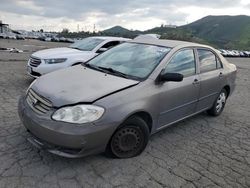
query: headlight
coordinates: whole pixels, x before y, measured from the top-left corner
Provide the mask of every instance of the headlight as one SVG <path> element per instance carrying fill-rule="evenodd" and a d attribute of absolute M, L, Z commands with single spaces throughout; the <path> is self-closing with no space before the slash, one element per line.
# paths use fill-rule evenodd
<path fill-rule="evenodd" d="M 103 114 L 104 112 L 104 108 L 98 106 L 90 105 L 75 105 L 77 106 L 69 107 L 64 107 L 59 109 L 52 115 L 52 119 L 56 120 L 57 121 L 61 121 L 66 122 L 79 124 L 84 123 L 92 122 L 99 119 Z"/>
<path fill-rule="evenodd" d="M 47 64 L 51 64 L 62 63 L 66 61 L 68 59 L 66 58 L 57 58 L 55 59 L 44 59 L 45 63 Z"/>

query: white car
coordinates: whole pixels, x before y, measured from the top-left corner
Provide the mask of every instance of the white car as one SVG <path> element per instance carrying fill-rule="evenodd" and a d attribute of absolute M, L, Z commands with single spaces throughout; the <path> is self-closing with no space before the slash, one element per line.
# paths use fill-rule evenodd
<path fill-rule="evenodd" d="M 40 76 L 60 69 L 65 68 L 86 62 L 101 53 L 123 42 L 130 40 L 131 39 L 116 37 L 89 37 L 82 40 L 76 42 L 69 46 L 70 47 L 48 49 L 39 51 L 32 54 L 28 62 L 27 69 L 28 74 L 33 77 L 36 78 Z"/>

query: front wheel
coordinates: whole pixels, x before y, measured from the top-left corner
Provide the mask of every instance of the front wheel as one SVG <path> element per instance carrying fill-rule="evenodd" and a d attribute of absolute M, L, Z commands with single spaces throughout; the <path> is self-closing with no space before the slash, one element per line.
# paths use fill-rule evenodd
<path fill-rule="evenodd" d="M 227 91 L 224 89 L 222 89 L 222 90 L 214 103 L 212 107 L 212 108 L 207 111 L 209 115 L 216 116 L 220 115 L 222 112 L 225 106 L 227 98 Z"/>
<path fill-rule="evenodd" d="M 148 142 L 149 136 L 149 130 L 147 125 L 145 121 L 139 117 L 135 116 L 135 117 L 130 118 L 124 122 L 120 128 L 113 134 L 106 152 L 110 153 L 113 157 L 122 158 L 127 158 L 134 157 L 140 154 L 145 148 Z"/>

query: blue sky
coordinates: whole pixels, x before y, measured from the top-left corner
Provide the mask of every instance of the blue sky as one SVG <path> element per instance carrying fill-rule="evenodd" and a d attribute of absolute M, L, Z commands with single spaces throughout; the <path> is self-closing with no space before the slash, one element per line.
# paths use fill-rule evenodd
<path fill-rule="evenodd" d="M 64 28 L 68 28 L 71 31 L 84 30 L 92 31 L 94 23 L 97 30 L 102 30 L 116 25 L 120 25 L 129 29 L 134 29 L 145 30 L 163 24 L 167 24 L 182 25 L 196 20 L 208 15 L 239 15 L 241 14 L 250 15 L 250 0 L 212 0 L 208 1 L 200 0 L 185 0 L 181 1 L 171 0 L 128 0 L 124 1 L 112 0 L 0 0 L 0 20 L 10 24 L 12 28 L 16 29 L 37 30 L 41 28 L 52 31 L 60 31 Z"/>

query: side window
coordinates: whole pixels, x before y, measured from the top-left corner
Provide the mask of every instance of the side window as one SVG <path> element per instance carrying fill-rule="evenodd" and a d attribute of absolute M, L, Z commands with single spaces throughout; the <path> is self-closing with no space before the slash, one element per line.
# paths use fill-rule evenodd
<path fill-rule="evenodd" d="M 217 68 L 217 58 L 214 53 L 209 50 L 203 49 L 199 49 L 197 50 L 200 64 L 200 72 L 202 73 L 210 71 L 218 69 Z"/>
<path fill-rule="evenodd" d="M 185 77 L 196 74 L 195 73 L 196 68 L 195 67 L 195 60 L 194 51 L 191 49 L 184 49 L 186 50 L 182 50 L 178 52 L 177 52 L 168 64 L 165 70 L 165 73 L 178 73 L 183 74 L 184 78 Z"/>
<path fill-rule="evenodd" d="M 216 59 L 217 63 L 217 67 L 218 69 L 223 68 L 222 65 L 222 64 L 221 60 L 217 57 Z"/>
<path fill-rule="evenodd" d="M 101 48 L 105 48 L 109 49 L 121 43 L 119 42 L 121 41 L 112 41 L 110 42 L 109 42 L 103 45 Z"/>

